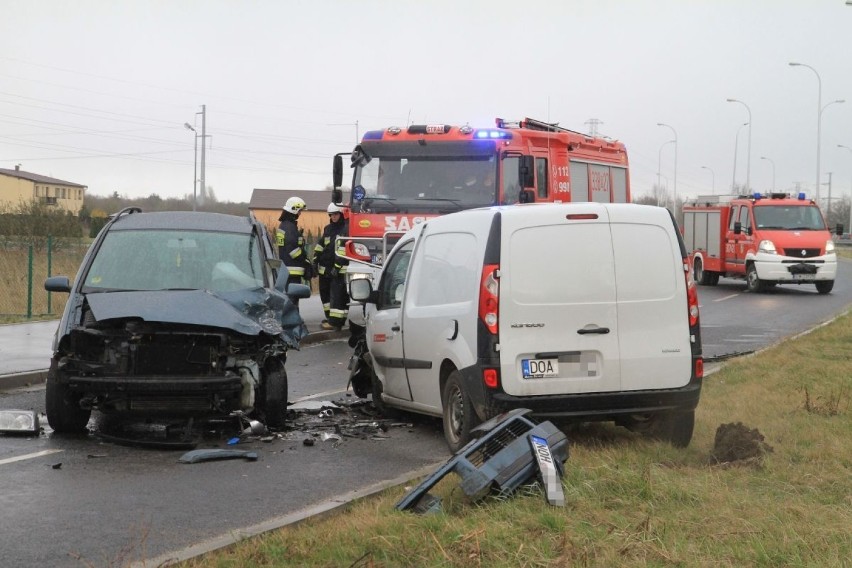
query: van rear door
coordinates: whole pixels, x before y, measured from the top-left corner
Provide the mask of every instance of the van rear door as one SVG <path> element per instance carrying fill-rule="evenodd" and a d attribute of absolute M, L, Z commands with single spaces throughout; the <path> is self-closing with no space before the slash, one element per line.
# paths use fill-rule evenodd
<path fill-rule="evenodd" d="M 509 395 L 526 396 L 618 391 L 621 387 L 621 371 L 615 265 L 607 209 L 601 205 L 590 203 L 557 207 L 531 206 L 503 212 L 501 236 L 499 337 L 502 387 Z"/>

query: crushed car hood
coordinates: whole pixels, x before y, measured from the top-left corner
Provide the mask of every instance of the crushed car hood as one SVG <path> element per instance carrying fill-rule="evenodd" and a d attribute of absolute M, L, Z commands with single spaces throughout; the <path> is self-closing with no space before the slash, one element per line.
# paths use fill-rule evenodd
<path fill-rule="evenodd" d="M 263 288 L 256 288 L 229 292 L 213 293 L 206 290 L 136 291 L 89 293 L 86 298 L 93 316 L 99 321 L 127 318 L 139 318 L 145 321 L 226 328 L 245 335 L 258 335 L 262 333 L 280 337 L 289 347 L 298 348 L 299 342 L 308 332 L 296 305 L 285 295 L 277 291 Z"/>

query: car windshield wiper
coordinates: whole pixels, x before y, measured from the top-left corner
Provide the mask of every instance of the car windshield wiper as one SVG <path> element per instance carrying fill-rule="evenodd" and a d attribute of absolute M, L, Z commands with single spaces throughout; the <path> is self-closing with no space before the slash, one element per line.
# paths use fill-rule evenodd
<path fill-rule="evenodd" d="M 378 201 L 389 204 L 390 211 L 396 212 L 400 211 L 399 207 L 396 203 L 396 200 L 392 198 L 376 197 L 365 197 L 362 201 L 361 206 L 361 210 L 370 209 L 374 203 L 374 202 Z"/>
<path fill-rule="evenodd" d="M 458 209 L 462 209 L 462 206 L 459 200 L 449 198 L 427 197 L 423 197 L 421 198 L 416 198 L 415 201 L 429 201 L 446 202 L 451 203 L 457 207 Z"/>

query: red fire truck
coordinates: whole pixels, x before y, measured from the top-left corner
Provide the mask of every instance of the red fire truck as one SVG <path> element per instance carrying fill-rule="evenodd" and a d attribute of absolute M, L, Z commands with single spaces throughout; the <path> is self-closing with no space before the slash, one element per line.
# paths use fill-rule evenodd
<path fill-rule="evenodd" d="M 817 205 L 802 193 L 794 197 L 784 193 L 773 193 L 766 195 L 756 193 L 750 196 L 717 195 L 700 197 L 683 207 L 685 244 L 690 251 L 695 282 L 705 285 L 716 285 L 721 276 L 746 279 L 748 291 L 762 292 L 778 284 L 814 284 L 819 294 L 827 294 L 832 290 L 837 271 L 837 261 L 831 234 Z M 837 227 L 838 234 L 843 232 L 842 226 Z"/>
<path fill-rule="evenodd" d="M 381 263 L 392 242 L 411 227 L 431 217 L 470 208 L 517 203 L 586 201 L 605 202 L 629 202 L 630 198 L 627 152 L 622 143 L 599 137 L 593 137 L 534 119 L 512 122 L 497 118 L 494 128 L 442 125 L 413 125 L 406 128 L 394 127 L 367 132 L 351 154 L 352 186 L 349 203 L 342 204 L 343 154 L 335 156 L 333 202 L 348 207 L 350 245 L 346 256 L 374 267 Z M 350 272 L 358 268 L 351 265 Z"/>

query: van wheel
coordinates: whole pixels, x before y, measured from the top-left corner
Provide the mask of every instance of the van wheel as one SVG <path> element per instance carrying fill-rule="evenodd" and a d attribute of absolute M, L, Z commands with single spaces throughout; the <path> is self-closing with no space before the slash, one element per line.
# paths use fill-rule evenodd
<path fill-rule="evenodd" d="M 471 432 L 480 422 L 476 414 L 469 396 L 463 388 L 461 374 L 455 369 L 449 375 L 442 394 L 444 435 L 450 449 L 454 454 L 463 447 L 472 439 Z"/>
<path fill-rule="evenodd" d="M 47 418 L 50 426 L 56 433 L 81 433 L 86 431 L 86 426 L 91 416 L 91 410 L 81 408 L 79 403 L 81 396 L 70 391 L 66 385 L 60 383 L 58 379 L 59 372 L 53 363 L 46 379 L 45 401 Z"/>
<path fill-rule="evenodd" d="M 765 285 L 759 278 L 756 269 L 753 264 L 749 264 L 747 270 L 746 277 L 747 283 L 747 287 L 748 291 L 755 293 L 760 293 L 765 291 Z"/>
<path fill-rule="evenodd" d="M 829 293 L 832 291 L 834 282 L 833 280 L 828 280 L 824 281 L 816 281 L 815 284 L 817 290 L 819 294 L 824 295 Z"/>
<path fill-rule="evenodd" d="M 659 415 L 655 430 L 655 434 L 658 438 L 669 442 L 673 446 L 679 448 L 684 448 L 688 446 L 693 435 L 695 419 L 695 410 L 685 412 L 676 412 Z"/>
<path fill-rule="evenodd" d="M 265 423 L 268 427 L 279 429 L 285 425 L 287 409 L 288 381 L 284 363 L 278 359 L 274 359 L 267 362 L 264 368 L 262 382 L 257 391 L 257 398 L 256 405 L 264 415 Z"/>

